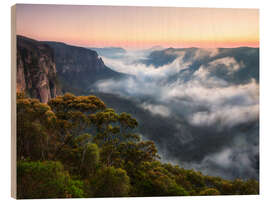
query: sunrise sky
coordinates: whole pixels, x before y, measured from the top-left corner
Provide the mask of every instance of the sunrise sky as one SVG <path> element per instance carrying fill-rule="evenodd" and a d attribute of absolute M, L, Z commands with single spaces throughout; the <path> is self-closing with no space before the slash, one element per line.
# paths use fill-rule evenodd
<path fill-rule="evenodd" d="M 218 47 L 237 47 L 242 46 L 259 47 L 259 9 L 236 9 L 188 8 L 140 7 L 99 6 L 37 5 L 20 4 L 16 5 L 17 34 L 40 40 L 53 41 L 59 41 L 75 45 L 93 47 L 118 46 L 130 49 L 148 48 L 158 45 L 165 47 L 203 47 L 207 48 Z"/>

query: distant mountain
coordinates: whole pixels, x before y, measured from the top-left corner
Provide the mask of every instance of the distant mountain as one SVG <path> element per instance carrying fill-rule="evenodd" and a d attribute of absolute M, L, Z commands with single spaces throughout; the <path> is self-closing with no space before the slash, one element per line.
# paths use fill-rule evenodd
<path fill-rule="evenodd" d="M 63 91 L 66 92 L 68 91 L 77 94 L 82 94 L 86 93 L 93 83 L 99 80 L 109 79 L 107 78 L 115 79 L 126 76 L 124 74 L 114 71 L 106 66 L 103 61 L 101 57 L 97 54 L 97 52 L 86 48 L 68 45 L 63 43 L 57 42 L 43 42 L 53 48 L 55 61 L 56 64 L 57 74 L 61 83 Z"/>
<path fill-rule="evenodd" d="M 46 103 L 50 99 L 61 93 L 61 90 L 57 80 L 56 69 L 54 58 L 54 53 L 52 48 L 46 44 L 26 37 L 21 36 L 17 36 L 17 91 L 22 91 L 29 95 L 30 97 L 37 98 L 41 101 Z"/>
<path fill-rule="evenodd" d="M 156 50 L 149 50 L 149 54 L 147 58 L 147 59 L 142 60 L 141 62 L 147 65 L 147 66 L 152 65 L 154 65 L 156 67 L 162 66 L 170 63 L 176 59 L 177 58 L 177 54 L 173 53 L 168 54 L 167 51 L 168 50 L 172 50 L 172 48 L 168 48 L 170 49 Z"/>
<path fill-rule="evenodd" d="M 206 68 L 220 59 L 219 63 L 220 62 L 225 62 L 224 60 L 229 58 L 233 58 L 236 62 L 245 68 L 240 68 L 232 74 L 225 74 L 227 68 L 226 64 L 217 64 L 218 68 L 214 74 L 219 77 L 230 82 L 237 83 L 245 83 L 249 81 L 253 77 L 258 83 L 259 79 L 259 48 L 244 47 L 240 47 L 236 48 L 223 48 L 213 49 L 191 48 L 170 48 L 151 52 L 146 59 L 139 61 L 142 63 L 148 65 L 152 65 L 157 68 L 171 63 L 181 55 L 182 55 L 182 63 L 189 62 L 189 67 L 187 75 L 187 79 L 192 75 L 194 71 L 198 70 L 203 64 Z M 176 73 L 170 80 L 177 80 L 178 77 Z M 185 69 L 181 71 L 186 71 Z"/>
<path fill-rule="evenodd" d="M 126 50 L 120 47 L 109 47 L 99 48 L 93 47 L 89 47 L 88 49 L 96 51 L 99 55 L 104 56 L 110 58 L 118 58 L 125 54 L 126 52 Z"/>

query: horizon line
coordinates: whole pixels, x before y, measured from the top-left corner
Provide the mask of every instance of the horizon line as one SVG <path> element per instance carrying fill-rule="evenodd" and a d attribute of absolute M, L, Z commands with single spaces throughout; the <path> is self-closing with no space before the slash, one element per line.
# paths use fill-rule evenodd
<path fill-rule="evenodd" d="M 243 45 L 245 44 L 238 46 L 222 46 L 220 47 L 216 46 L 208 47 L 202 46 L 204 47 L 196 46 L 178 46 L 180 47 L 172 46 L 166 46 L 158 44 L 143 48 L 127 47 L 119 45 L 98 46 L 94 45 L 85 45 L 67 42 L 63 41 L 53 40 L 41 40 L 34 38 L 21 34 L 16 34 L 16 37 L 19 36 L 33 40 L 40 42 L 49 42 L 62 43 L 67 45 L 72 46 L 80 47 L 89 49 L 92 48 L 121 48 L 123 49 L 132 51 L 133 50 L 143 50 L 150 49 L 156 47 L 160 47 L 161 49 L 159 50 L 172 49 L 189 49 L 193 48 L 202 49 L 212 49 L 219 48 L 217 49 L 236 48 L 245 48 L 243 47 L 250 48 L 260 48 L 260 44 L 258 41 L 258 46 L 253 46 Z"/>

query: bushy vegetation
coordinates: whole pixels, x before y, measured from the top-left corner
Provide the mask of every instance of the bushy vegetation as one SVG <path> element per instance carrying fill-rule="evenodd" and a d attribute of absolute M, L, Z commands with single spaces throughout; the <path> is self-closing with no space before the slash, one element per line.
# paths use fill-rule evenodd
<path fill-rule="evenodd" d="M 60 198 L 83 197 L 116 197 L 139 196 L 173 196 L 196 195 L 220 195 L 259 194 L 259 183 L 255 180 L 225 180 L 219 177 L 206 176 L 197 171 L 183 169 L 178 166 L 160 162 L 157 149 L 154 142 L 142 140 L 136 132 L 138 122 L 130 115 L 126 113 L 117 113 L 112 109 L 107 108 L 103 101 L 95 96 L 76 96 L 68 94 L 51 99 L 47 104 L 41 103 L 36 99 L 26 98 L 23 93 L 17 93 L 17 198 Z"/>

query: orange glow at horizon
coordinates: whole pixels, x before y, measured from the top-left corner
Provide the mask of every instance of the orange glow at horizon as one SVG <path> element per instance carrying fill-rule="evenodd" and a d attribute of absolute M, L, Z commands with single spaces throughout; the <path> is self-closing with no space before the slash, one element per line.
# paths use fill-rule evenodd
<path fill-rule="evenodd" d="M 16 8 L 17 10 L 17 34 L 22 35 L 39 40 L 54 41 L 59 41 L 74 45 L 91 47 L 119 46 L 132 49 L 141 48 L 147 48 L 158 45 L 165 47 L 201 47 L 205 48 L 226 47 L 237 47 L 242 46 L 259 47 L 259 9 L 233 9 L 209 8 L 145 7 L 94 6 L 74 6 L 52 5 L 36 5 L 18 4 Z"/>

